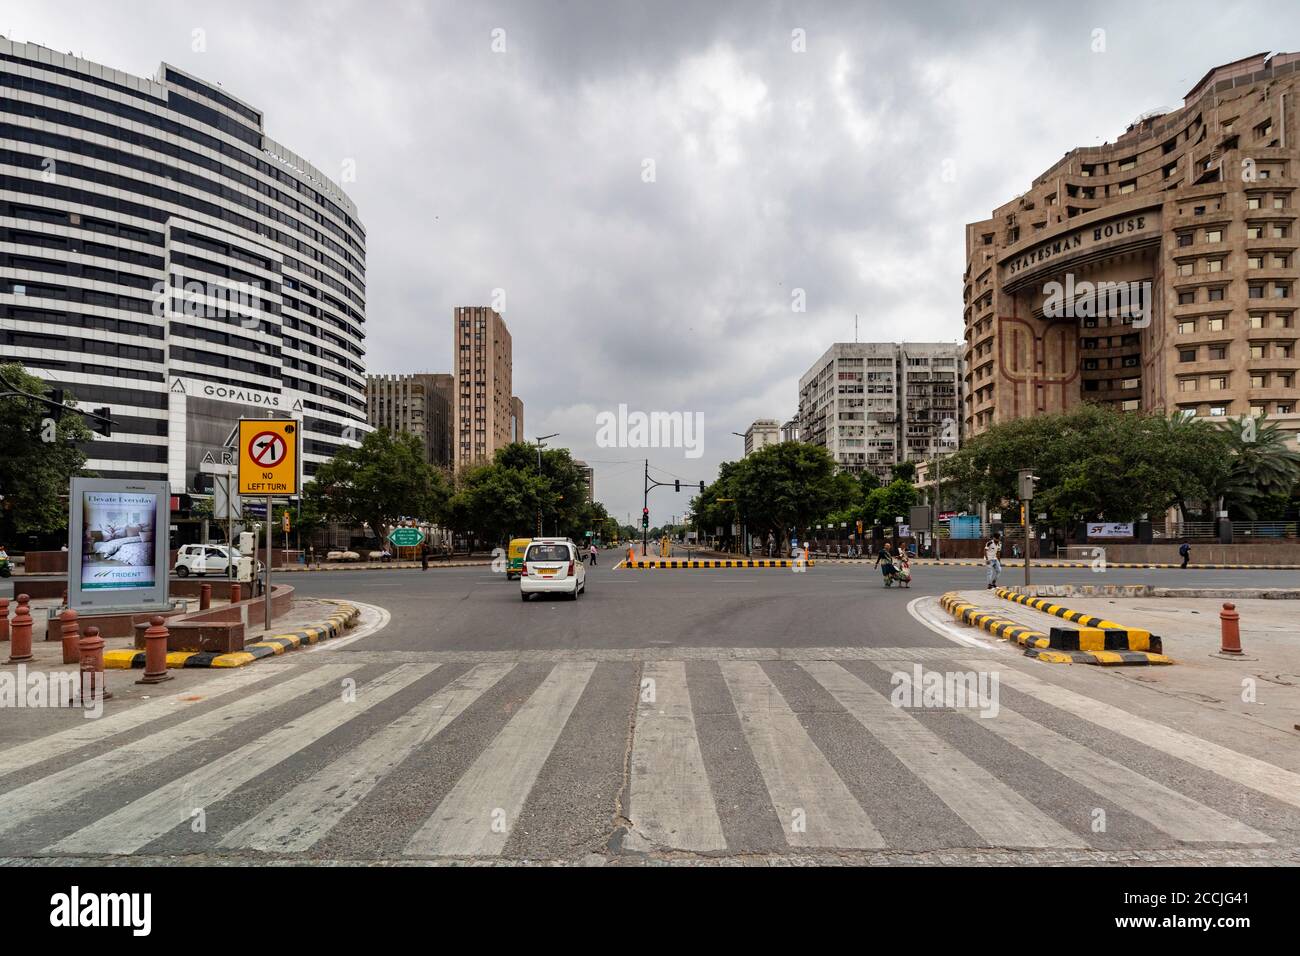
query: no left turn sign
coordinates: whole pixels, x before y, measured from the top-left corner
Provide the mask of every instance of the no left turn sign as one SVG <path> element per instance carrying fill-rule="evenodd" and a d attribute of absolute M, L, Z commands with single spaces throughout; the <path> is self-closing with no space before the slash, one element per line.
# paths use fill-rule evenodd
<path fill-rule="evenodd" d="M 282 436 L 275 432 L 266 431 L 258 433 L 249 443 L 248 452 L 251 461 L 259 467 L 270 468 L 277 466 L 282 462 L 287 454 L 287 444 Z"/>

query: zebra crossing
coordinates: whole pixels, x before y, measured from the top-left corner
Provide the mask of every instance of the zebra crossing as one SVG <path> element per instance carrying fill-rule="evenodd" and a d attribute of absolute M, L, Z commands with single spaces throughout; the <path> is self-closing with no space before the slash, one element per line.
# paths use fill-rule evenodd
<path fill-rule="evenodd" d="M 925 649 L 900 649 L 872 657 L 701 660 L 381 661 L 372 655 L 215 678 L 179 699 L 159 698 L 5 749 L 0 729 L 0 858 L 167 856 L 387 859 L 573 859 L 584 853 L 694 855 L 919 852 L 945 849 L 1101 852 L 1202 848 L 1270 850 L 1293 860 L 1300 835 L 1300 774 L 996 661 L 953 648 L 947 661 Z M 996 667 L 1002 693 L 995 713 L 968 706 L 899 706 L 893 692 L 903 673 L 949 672 L 972 666 Z"/>

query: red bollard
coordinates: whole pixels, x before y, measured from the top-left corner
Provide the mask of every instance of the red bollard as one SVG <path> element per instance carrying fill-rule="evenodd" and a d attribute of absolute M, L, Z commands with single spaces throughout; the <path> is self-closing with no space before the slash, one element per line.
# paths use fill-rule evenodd
<path fill-rule="evenodd" d="M 1234 604 L 1225 602 L 1220 614 L 1221 626 L 1221 647 L 1220 654 L 1242 655 L 1243 651 L 1241 646 L 1239 626 L 1239 615 L 1236 611 Z"/>
<path fill-rule="evenodd" d="M 105 643 L 99 636 L 99 628 L 90 625 L 85 631 L 79 642 L 82 704 L 89 700 L 100 699 L 107 700 L 113 696 L 107 689 L 104 679 L 103 648 Z"/>
<path fill-rule="evenodd" d="M 80 658 L 79 646 L 80 636 L 80 627 L 75 610 L 69 608 L 61 612 L 59 616 L 61 624 L 62 652 L 62 663 L 67 664 L 77 663 Z"/>
<path fill-rule="evenodd" d="M 9 599 L 4 598 L 0 598 L 0 642 L 7 642 L 10 638 L 9 607 Z"/>
<path fill-rule="evenodd" d="M 242 591 L 240 583 L 232 583 L 230 587 L 230 604 L 238 603 L 242 597 Z"/>
<path fill-rule="evenodd" d="M 151 618 L 149 629 L 145 630 L 146 658 L 145 674 L 136 684 L 154 684 L 173 679 L 167 669 L 167 645 L 169 633 L 162 616 L 156 615 Z"/>
<path fill-rule="evenodd" d="M 206 610 L 210 608 L 212 588 L 210 584 L 201 584 L 200 601 L 200 610 Z"/>
<path fill-rule="evenodd" d="M 17 598 L 17 608 L 12 621 L 11 630 L 11 654 L 6 663 L 14 664 L 26 662 L 32 660 L 32 638 L 33 622 L 28 605 L 31 598 L 26 594 L 19 594 Z"/>

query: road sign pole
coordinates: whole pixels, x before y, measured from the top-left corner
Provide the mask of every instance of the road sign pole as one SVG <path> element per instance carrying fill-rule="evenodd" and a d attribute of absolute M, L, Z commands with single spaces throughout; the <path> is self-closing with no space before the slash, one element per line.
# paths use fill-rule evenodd
<path fill-rule="evenodd" d="M 265 628 L 269 631 L 272 626 L 271 585 L 272 545 L 273 539 L 271 521 L 273 514 L 273 496 L 267 495 L 266 527 L 266 540 L 267 560 L 265 566 L 265 590 L 264 594 L 265 610 Z"/>

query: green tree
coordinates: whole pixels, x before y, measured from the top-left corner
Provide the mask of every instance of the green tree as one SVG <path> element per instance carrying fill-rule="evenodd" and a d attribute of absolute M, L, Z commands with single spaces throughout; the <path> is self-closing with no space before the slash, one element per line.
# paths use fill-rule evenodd
<path fill-rule="evenodd" d="M 834 460 L 825 448 L 801 442 L 783 442 L 766 446 L 739 462 L 732 482 L 742 516 L 752 533 L 771 532 L 783 546 L 787 546 L 792 532 L 805 539 L 810 524 L 843 507 L 852 499 L 851 480 L 837 473 Z"/>
<path fill-rule="evenodd" d="M 67 497 L 70 478 L 91 473 L 84 471 L 86 456 L 76 443 L 92 441 L 93 435 L 81 416 L 69 408 L 55 421 L 50 407 L 41 401 L 19 395 L 0 396 L 0 513 L 0 543 L 19 535 L 48 533 L 66 530 L 68 519 Z M 46 395 L 47 387 L 41 379 L 29 374 L 18 364 L 0 364 L 0 392 L 17 392 L 29 395 Z M 75 401 L 74 395 L 64 394 L 65 405 Z"/>
<path fill-rule="evenodd" d="M 1230 464 L 1221 484 L 1213 490 L 1222 507 L 1248 520 L 1257 520 L 1259 507 L 1265 507 L 1269 498 L 1289 498 L 1300 479 L 1300 453 L 1288 446 L 1288 434 L 1275 422 L 1268 421 L 1264 414 L 1253 418 L 1229 419 L 1221 426 Z"/>
<path fill-rule="evenodd" d="M 368 524 L 372 534 L 382 542 L 386 527 L 404 516 L 431 522 L 442 522 L 451 492 L 442 472 L 425 462 L 422 443 L 417 437 L 379 429 L 366 435 L 359 448 L 344 448 L 332 459 L 319 467 L 313 479 L 304 489 L 304 506 L 313 508 L 325 518 L 355 525 Z"/>

